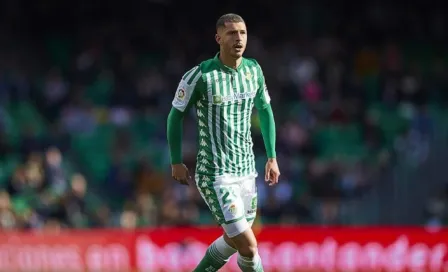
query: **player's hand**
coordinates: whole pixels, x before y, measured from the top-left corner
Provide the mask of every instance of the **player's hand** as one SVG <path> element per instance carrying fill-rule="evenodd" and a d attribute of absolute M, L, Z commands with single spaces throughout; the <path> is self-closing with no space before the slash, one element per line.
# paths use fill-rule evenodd
<path fill-rule="evenodd" d="M 268 160 L 265 167 L 265 181 L 270 185 L 268 186 L 272 186 L 278 183 L 279 178 L 280 174 L 279 168 L 277 162 L 278 161 L 274 158 L 270 158 L 272 159 L 268 159 Z"/>
<path fill-rule="evenodd" d="M 188 182 L 191 178 L 188 168 L 183 164 L 175 164 L 173 165 L 172 166 L 172 177 L 181 184 L 189 186 L 188 185 L 190 184 Z"/>

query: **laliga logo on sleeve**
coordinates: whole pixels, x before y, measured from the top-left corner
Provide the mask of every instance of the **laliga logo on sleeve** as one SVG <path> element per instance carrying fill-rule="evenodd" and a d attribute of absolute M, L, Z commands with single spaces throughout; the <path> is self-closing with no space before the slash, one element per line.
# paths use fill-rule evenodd
<path fill-rule="evenodd" d="M 177 98 L 180 100 L 184 100 L 185 96 L 185 91 L 183 89 L 179 89 L 177 92 Z"/>

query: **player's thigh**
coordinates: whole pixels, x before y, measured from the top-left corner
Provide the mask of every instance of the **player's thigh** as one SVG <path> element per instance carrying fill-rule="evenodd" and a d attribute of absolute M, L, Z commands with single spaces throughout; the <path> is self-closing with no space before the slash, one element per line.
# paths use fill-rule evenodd
<path fill-rule="evenodd" d="M 245 209 L 244 202 L 241 196 L 241 188 L 240 183 L 235 180 L 229 179 L 223 179 L 212 182 L 205 182 L 197 181 L 199 191 L 209 208 L 216 222 L 223 227 L 225 232 L 229 237 L 233 237 L 245 231 L 249 226 L 245 218 Z"/>
<path fill-rule="evenodd" d="M 241 255 L 248 257 L 252 257 L 256 254 L 257 250 L 257 241 L 253 231 L 251 227 L 256 217 L 257 205 L 257 191 L 255 179 L 254 177 L 246 177 L 239 180 L 240 186 L 240 196 L 243 203 L 244 209 L 244 214 L 245 220 L 240 221 L 247 225 L 246 229 L 237 235 L 232 237 L 228 237 L 239 251 Z"/>
<path fill-rule="evenodd" d="M 249 223 L 251 227 L 256 217 L 257 211 L 258 194 L 257 193 L 256 181 L 254 177 L 248 177 L 241 180 L 241 195 L 245 209 L 245 215 L 246 219 Z"/>

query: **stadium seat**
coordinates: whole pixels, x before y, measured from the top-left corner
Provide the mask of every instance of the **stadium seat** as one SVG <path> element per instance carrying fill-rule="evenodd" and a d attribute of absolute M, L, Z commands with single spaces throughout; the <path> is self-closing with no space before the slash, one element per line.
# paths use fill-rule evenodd
<path fill-rule="evenodd" d="M 39 135 L 43 135 L 46 133 L 47 125 L 39 112 L 31 102 L 21 102 L 16 105 L 11 106 L 11 110 L 12 116 L 14 120 L 19 126 L 21 128 L 29 126 Z"/>
<path fill-rule="evenodd" d="M 392 147 L 397 135 L 401 134 L 406 129 L 408 125 L 408 121 L 402 116 L 399 113 L 396 108 L 388 108 L 383 105 L 376 104 L 371 106 L 369 110 L 369 114 L 376 116 L 377 120 L 378 120 L 378 124 L 385 138 L 386 144 L 388 147 Z"/>
<path fill-rule="evenodd" d="M 19 165 L 20 164 L 20 160 L 19 156 L 15 155 L 11 155 L 13 156 L 7 156 L 4 158 L 0 160 L 0 188 L 1 188 L 6 186 L 9 179 Z"/>

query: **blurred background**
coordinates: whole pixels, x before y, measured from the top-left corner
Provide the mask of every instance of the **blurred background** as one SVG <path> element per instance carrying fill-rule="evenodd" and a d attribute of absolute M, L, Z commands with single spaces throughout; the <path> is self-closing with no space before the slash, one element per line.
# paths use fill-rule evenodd
<path fill-rule="evenodd" d="M 0 5 L 0 229 L 14 229 L 122 227 L 209 225 L 214 223 L 195 186 L 182 187 L 171 179 L 166 133 L 166 120 L 177 85 L 183 73 L 203 60 L 214 56 L 219 48 L 214 42 L 215 22 L 225 12 L 239 13 L 247 22 L 249 37 L 246 56 L 256 58 L 264 69 L 277 123 L 277 150 L 282 179 L 276 188 L 269 188 L 259 179 L 259 224 L 375 225 L 394 224 L 441 226 L 446 223 L 447 183 L 445 172 L 448 159 L 448 57 L 446 8 L 419 1 L 405 7 L 398 2 L 361 1 L 227 1 L 223 2 L 159 0 L 107 1 L 91 0 L 68 1 L 46 0 L 37 1 L 1 0 Z M 195 116 L 193 112 L 184 125 L 184 159 L 191 170 L 195 168 L 196 134 Z M 258 170 L 262 174 L 266 158 L 256 112 L 253 117 L 253 133 Z"/>

